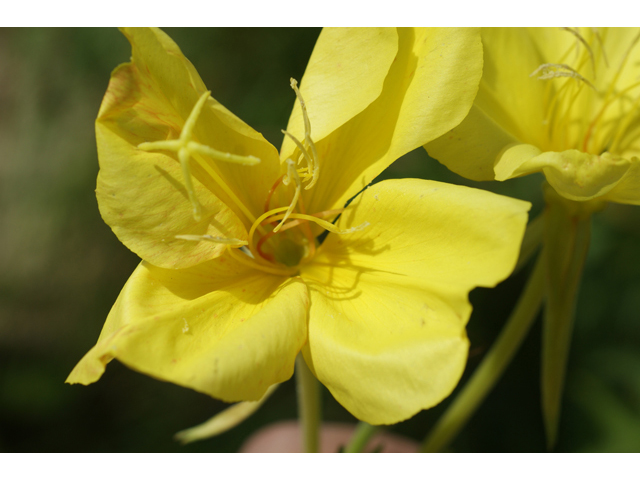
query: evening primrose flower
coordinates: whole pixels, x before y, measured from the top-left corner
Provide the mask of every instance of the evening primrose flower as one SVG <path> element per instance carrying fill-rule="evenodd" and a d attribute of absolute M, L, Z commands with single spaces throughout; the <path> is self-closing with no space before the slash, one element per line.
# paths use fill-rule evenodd
<path fill-rule="evenodd" d="M 541 171 L 557 193 L 570 200 L 581 201 L 597 200 L 640 205 L 640 44 L 640 28 L 573 29 L 510 29 L 489 28 L 482 31 L 484 50 L 484 70 L 478 94 L 468 117 L 448 134 L 426 146 L 430 154 L 456 173 L 474 180 L 503 180 Z"/>
<path fill-rule="evenodd" d="M 467 118 L 447 134 L 425 146 L 430 155 L 458 174 L 474 180 L 504 180 L 541 171 L 546 178 L 544 193 L 546 207 L 539 222 L 532 222 L 529 238 L 537 238 L 544 248 L 537 262 L 545 268 L 535 269 L 529 292 L 544 292 L 545 309 L 542 348 L 542 407 L 549 447 L 556 441 L 567 360 L 571 341 L 576 299 L 590 240 L 592 214 L 611 202 L 640 205 L 640 28 L 482 29 L 484 66 L 478 94 Z M 504 332 L 517 330 L 524 335 L 537 310 L 536 302 L 530 301 L 528 311 L 516 309 Z M 484 376 L 478 375 L 486 383 L 490 375 L 494 382 L 501 373 L 490 353 Z M 469 412 L 481 397 L 468 388 L 469 395 L 462 393 L 460 403 Z M 448 429 L 449 438 L 453 431 L 444 420 L 426 449 L 437 444 L 440 433 Z M 505 352 L 510 348 L 497 342 L 493 352 Z M 504 338 L 516 344 L 522 340 L 505 334 Z M 543 298 L 524 291 L 523 298 Z M 498 361 L 503 365 L 509 363 L 503 355 Z M 467 418 L 456 411 L 456 418 Z"/>
<path fill-rule="evenodd" d="M 290 378 L 299 351 L 313 373 L 353 415 L 372 424 L 395 423 L 439 402 L 453 390 L 466 364 L 468 345 L 464 328 L 471 311 L 467 293 L 476 286 L 493 286 L 513 271 L 530 204 L 469 188 L 416 179 L 383 181 L 357 194 L 398 157 L 450 130 L 466 116 L 476 92 L 482 64 L 479 33 L 470 29 L 326 29 L 320 35 L 299 90 L 295 81 L 290 82 L 297 98 L 280 154 L 261 136 L 213 99 L 195 70 L 176 45 L 160 29 L 124 30 L 133 48 L 132 61 L 115 69 L 96 122 L 100 170 L 97 192 L 101 214 L 121 241 L 143 259 L 121 292 L 96 343 L 70 374 L 67 382 L 88 384 L 98 380 L 113 357 L 137 371 L 232 402 L 260 400 L 270 386 Z M 324 230 L 329 232 L 322 243 L 317 239 Z"/>

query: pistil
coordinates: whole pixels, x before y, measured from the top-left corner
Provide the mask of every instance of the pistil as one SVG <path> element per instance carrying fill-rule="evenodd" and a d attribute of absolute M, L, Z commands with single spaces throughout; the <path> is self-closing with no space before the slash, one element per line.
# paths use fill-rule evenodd
<path fill-rule="evenodd" d="M 196 158 L 199 164 L 207 163 L 199 161 L 198 154 L 207 156 L 215 160 L 251 166 L 260 163 L 260 159 L 251 155 L 243 156 L 219 151 L 207 145 L 201 144 L 193 140 L 196 123 L 211 92 L 207 91 L 200 96 L 185 123 L 178 139 L 142 143 L 138 145 L 139 149 L 146 151 L 164 150 L 176 152 L 182 168 L 182 172 L 189 199 L 193 208 L 193 216 L 196 221 L 201 221 L 201 206 L 195 194 L 189 162 L 192 157 Z M 228 193 L 228 188 L 214 171 L 213 175 L 211 169 L 206 169 L 215 181 Z M 244 205 L 240 204 L 241 209 L 246 215 L 248 211 Z M 230 196 L 235 203 L 240 203 L 235 195 Z M 249 214 L 250 221 L 254 218 Z"/>

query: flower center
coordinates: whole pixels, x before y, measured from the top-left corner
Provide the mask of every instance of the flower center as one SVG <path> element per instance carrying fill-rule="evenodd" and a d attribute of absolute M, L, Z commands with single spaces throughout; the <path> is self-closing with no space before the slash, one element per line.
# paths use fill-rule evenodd
<path fill-rule="evenodd" d="M 193 209 L 193 216 L 196 221 L 201 221 L 201 207 L 195 194 L 189 164 L 191 159 L 196 160 L 253 224 L 249 233 L 249 241 L 205 235 L 175 235 L 180 239 L 191 241 L 207 241 L 226 244 L 230 255 L 240 262 L 253 268 L 274 274 L 287 276 L 297 274 L 299 264 L 310 262 L 316 252 L 317 227 L 339 234 L 350 233 L 368 227 L 368 222 L 356 227 L 340 231 L 330 220 L 335 220 L 344 209 L 328 210 L 311 214 L 306 213 L 301 193 L 303 185 L 306 190 L 311 189 L 318 181 L 320 170 L 318 154 L 311 136 L 311 127 L 305 103 L 299 90 L 295 79 L 291 79 L 291 85 L 301 106 L 304 124 L 304 137 L 301 141 L 285 130 L 281 131 L 297 145 L 293 154 L 282 163 L 285 172 L 276 179 L 265 200 L 264 214 L 256 218 L 236 196 L 217 173 L 201 157 L 208 156 L 216 160 L 251 166 L 260 163 L 260 159 L 253 156 L 242 156 L 219 151 L 195 141 L 193 132 L 198 118 L 210 94 L 206 92 L 200 97 L 186 121 L 178 139 L 142 143 L 137 147 L 145 151 L 162 150 L 176 152 L 181 165 L 186 189 Z"/>
<path fill-rule="evenodd" d="M 614 154 L 622 154 L 639 136 L 633 127 L 640 101 L 638 76 L 633 82 L 621 85 L 631 52 L 637 46 L 640 35 L 632 39 L 623 55 L 615 65 L 611 65 L 604 48 L 606 40 L 597 30 L 591 29 L 583 35 L 576 29 L 565 28 L 576 40 L 574 45 L 565 52 L 560 61 L 565 63 L 546 63 L 538 67 L 531 75 L 543 80 L 555 80 L 546 84 L 544 95 L 546 135 L 544 149 L 555 151 L 574 149 L 598 155 L 608 151 Z"/>
<path fill-rule="evenodd" d="M 313 227 L 318 226 L 333 233 L 346 234 L 368 227 L 368 222 L 346 230 L 340 230 L 332 223 L 325 219 L 336 218 L 344 209 L 329 210 L 307 215 L 301 193 L 303 182 L 308 181 L 305 190 L 312 188 L 318 180 L 320 168 L 318 154 L 311 136 L 311 127 L 305 103 L 298 89 L 296 80 L 291 78 L 291 85 L 301 106 L 305 132 L 304 140 L 300 141 L 285 130 L 281 131 L 297 145 L 293 153 L 283 164 L 287 171 L 275 181 L 267 197 L 265 204 L 265 213 L 255 221 L 249 232 L 249 249 L 254 259 L 259 263 L 266 262 L 271 265 L 282 265 L 290 269 L 311 261 L 317 251 L 316 237 Z M 287 207 L 278 207 L 270 209 L 272 198 L 286 198 L 287 193 L 277 195 L 279 189 L 288 188 L 291 200 Z M 260 226 L 273 229 L 254 240 L 255 232 Z M 299 166 L 304 159 L 304 167 Z"/>

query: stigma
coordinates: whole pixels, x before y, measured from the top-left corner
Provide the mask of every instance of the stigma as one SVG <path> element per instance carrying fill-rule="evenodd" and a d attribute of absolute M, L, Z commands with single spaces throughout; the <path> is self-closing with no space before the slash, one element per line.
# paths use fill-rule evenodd
<path fill-rule="evenodd" d="M 193 217 L 198 223 L 201 219 L 201 206 L 195 194 L 189 162 L 193 158 L 201 162 L 201 156 L 206 156 L 215 160 L 249 166 L 260 164 L 260 159 L 251 155 L 247 156 L 237 155 L 227 152 L 222 152 L 195 140 L 194 130 L 198 119 L 210 95 L 210 90 L 200 96 L 185 123 L 178 139 L 142 143 L 138 145 L 139 149 L 145 151 L 156 151 L 161 150 L 175 152 L 181 165 L 184 182 L 192 208 Z"/>

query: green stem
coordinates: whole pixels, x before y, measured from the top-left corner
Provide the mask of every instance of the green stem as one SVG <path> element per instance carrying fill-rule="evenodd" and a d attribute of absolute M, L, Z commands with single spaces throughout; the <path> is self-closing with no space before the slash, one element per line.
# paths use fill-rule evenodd
<path fill-rule="evenodd" d="M 295 368 L 297 388 L 299 417 L 302 431 L 303 450 L 307 453 L 317 453 L 319 450 L 319 432 L 321 421 L 321 407 L 320 386 L 318 381 L 308 367 L 302 355 L 300 353 L 296 360 L 296 370 Z"/>
<path fill-rule="evenodd" d="M 469 380 L 425 439 L 421 448 L 421 452 L 435 452 L 443 450 L 452 441 L 489 393 L 501 376 L 528 332 L 538 312 L 544 296 L 544 255 L 540 255 L 526 286 L 513 312 L 499 336 Z"/>
<path fill-rule="evenodd" d="M 346 453 L 361 453 L 364 449 L 373 435 L 379 430 L 379 426 L 373 426 L 365 422 L 359 422 L 351 438 L 344 451 Z"/>

